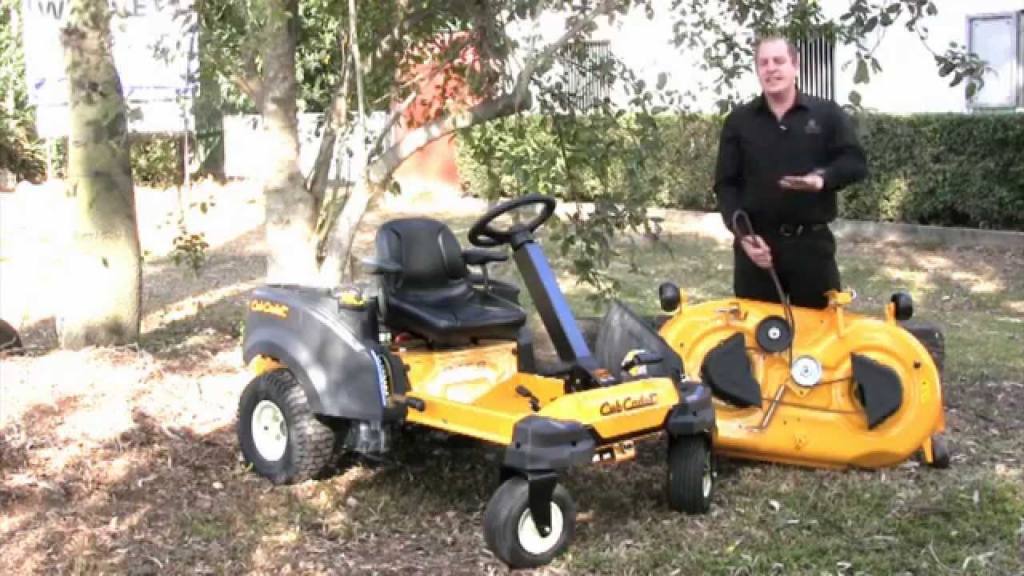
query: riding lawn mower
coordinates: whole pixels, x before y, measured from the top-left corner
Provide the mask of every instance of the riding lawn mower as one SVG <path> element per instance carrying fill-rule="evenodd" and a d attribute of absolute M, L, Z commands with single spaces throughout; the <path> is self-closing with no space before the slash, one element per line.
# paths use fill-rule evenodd
<path fill-rule="evenodd" d="M 712 455 L 716 421 L 709 388 L 686 377 L 682 359 L 657 332 L 621 303 L 614 303 L 602 323 L 593 352 L 584 338 L 534 233 L 553 214 L 556 200 L 534 194 L 495 206 L 472 226 L 467 237 L 476 248 L 463 249 L 446 224 L 422 217 L 388 221 L 377 230 L 375 258 L 364 261 L 364 270 L 379 279 L 375 295 L 351 286 L 332 289 L 292 285 L 266 285 L 253 292 L 245 325 L 243 357 L 255 375 L 241 395 L 237 431 L 243 456 L 257 473 L 280 485 L 322 476 L 341 452 L 380 454 L 390 451 L 394 434 L 436 430 L 481 441 L 502 450 L 500 483 L 485 507 L 483 532 L 489 549 L 512 568 L 544 565 L 568 546 L 575 532 L 575 502 L 559 480 L 572 466 L 626 461 L 635 456 L 638 440 L 661 434 L 668 435 L 666 494 L 671 507 L 690 514 L 708 511 L 713 490 Z M 489 278 L 487 264 L 507 260 L 507 253 L 490 249 L 510 245 L 512 257 L 563 366 L 556 374 L 540 375 L 533 358 L 532 339 L 515 285 Z M 499 228 L 499 222 L 538 206 L 521 221 Z M 481 268 L 480 274 L 469 274 L 468 266 Z"/>

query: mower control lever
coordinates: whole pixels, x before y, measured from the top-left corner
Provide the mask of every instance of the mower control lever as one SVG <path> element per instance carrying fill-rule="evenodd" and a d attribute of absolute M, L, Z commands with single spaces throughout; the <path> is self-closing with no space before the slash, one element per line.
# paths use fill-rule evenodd
<path fill-rule="evenodd" d="M 415 397 L 403 396 L 393 396 L 398 403 L 423 413 L 426 407 L 424 400 Z"/>
<path fill-rule="evenodd" d="M 515 390 L 517 394 L 521 396 L 529 399 L 530 404 L 532 411 L 536 412 L 540 410 L 540 406 L 539 399 L 533 395 L 531 391 L 522 385 L 518 385 Z"/>
<path fill-rule="evenodd" d="M 621 367 L 624 372 L 628 372 L 636 367 L 657 364 L 663 361 L 663 358 L 659 355 L 655 353 L 646 351 L 640 351 L 622 363 Z"/>

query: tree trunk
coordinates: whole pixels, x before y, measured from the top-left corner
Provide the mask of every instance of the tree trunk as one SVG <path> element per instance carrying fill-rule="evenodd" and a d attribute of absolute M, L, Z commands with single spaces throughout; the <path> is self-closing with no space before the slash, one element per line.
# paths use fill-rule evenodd
<path fill-rule="evenodd" d="M 73 244 L 68 254 L 67 278 L 70 290 L 65 296 L 58 324 L 61 346 L 67 348 L 116 345 L 137 341 L 140 327 L 141 291 L 141 262 L 124 102 L 120 81 L 112 58 L 109 25 L 110 14 L 106 0 L 73 0 L 68 25 L 63 32 L 64 53 L 70 88 L 70 130 L 66 193 L 73 201 L 75 209 Z"/>
<path fill-rule="evenodd" d="M 197 156 L 200 160 L 198 171 L 199 175 L 212 177 L 221 182 L 226 181 L 223 113 L 224 103 L 216 72 L 211 65 L 199 69 L 199 91 L 194 103 Z M 210 41 L 209 37 L 214 32 L 205 27 L 200 27 L 198 40 L 200 55 L 206 48 Z"/>
<path fill-rule="evenodd" d="M 353 262 L 353 243 L 360 224 L 370 204 L 385 191 L 385 186 L 372 181 L 364 176 L 354 185 L 330 231 L 325 251 L 325 256 L 321 266 L 322 283 L 326 285 L 336 285 L 351 277 Z"/>
<path fill-rule="evenodd" d="M 296 72 L 296 22 L 298 15 L 297 0 L 267 0 L 270 15 L 265 31 L 262 112 L 264 123 L 264 147 L 267 171 L 264 184 L 266 215 L 265 219 L 268 254 L 268 282 L 279 282 L 312 284 L 317 282 L 316 249 L 317 244 L 315 231 L 317 208 L 315 200 L 305 189 L 304 180 L 299 168 L 299 151 L 296 104 L 297 91 Z"/>

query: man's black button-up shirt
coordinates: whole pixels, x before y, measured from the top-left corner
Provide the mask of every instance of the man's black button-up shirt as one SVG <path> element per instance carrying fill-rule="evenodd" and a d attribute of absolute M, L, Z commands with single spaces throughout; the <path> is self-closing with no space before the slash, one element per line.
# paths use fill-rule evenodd
<path fill-rule="evenodd" d="M 732 215 L 738 208 L 747 211 L 756 226 L 774 226 L 784 223 L 799 224 L 826 223 L 837 217 L 836 191 L 865 177 L 867 173 L 865 154 L 857 140 L 855 131 L 847 114 L 834 102 L 798 93 L 795 105 L 778 120 L 762 96 L 733 110 L 726 119 L 722 130 L 716 169 L 714 189 L 725 224 L 731 228 Z M 819 192 L 788 190 L 780 187 L 779 181 L 784 175 L 800 176 L 817 171 L 823 176 L 824 188 Z"/>

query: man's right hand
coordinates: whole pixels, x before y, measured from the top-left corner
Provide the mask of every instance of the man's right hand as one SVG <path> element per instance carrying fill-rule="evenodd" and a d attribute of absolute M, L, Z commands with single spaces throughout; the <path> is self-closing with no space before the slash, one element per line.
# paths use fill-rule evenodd
<path fill-rule="evenodd" d="M 748 257 L 759 267 L 766 270 L 772 266 L 772 256 L 770 248 L 761 236 L 755 235 L 749 235 L 743 237 L 740 244 Z"/>

